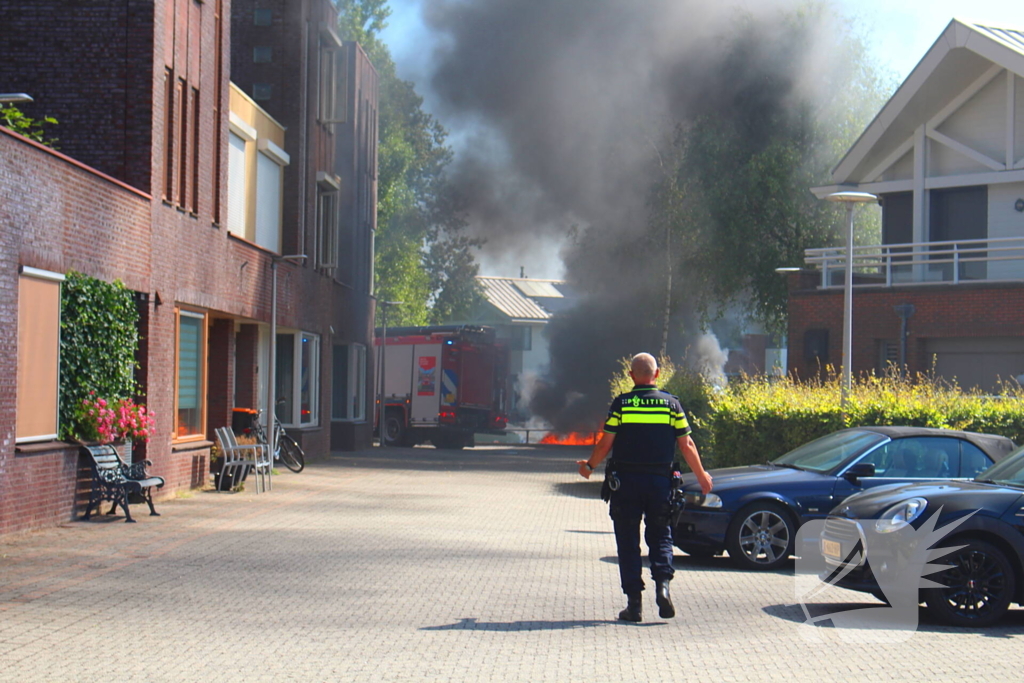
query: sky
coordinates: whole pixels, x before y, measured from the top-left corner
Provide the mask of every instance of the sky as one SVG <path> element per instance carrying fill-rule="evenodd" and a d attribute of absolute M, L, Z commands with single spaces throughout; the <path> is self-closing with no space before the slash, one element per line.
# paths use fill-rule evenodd
<path fill-rule="evenodd" d="M 893 73 L 897 82 L 902 82 L 919 62 L 953 17 L 990 26 L 1024 29 L 1024 0 L 856 0 L 834 0 L 840 13 L 857 21 L 880 65 Z M 417 84 L 417 91 L 424 96 L 426 109 L 432 113 L 432 96 L 428 81 L 428 57 L 436 40 L 422 20 L 421 13 L 426 0 L 389 0 L 392 11 L 388 27 L 382 36 L 390 48 L 401 77 Z M 561 278 L 564 271 L 554 249 L 546 249 L 546 260 L 531 263 L 527 275 L 533 277 Z M 518 261 L 498 262 L 489 257 L 485 250 L 481 257 L 481 274 L 511 276 L 518 275 Z M 458 156 L 460 145 L 480 143 L 451 123 L 439 118 L 449 131 L 449 141 Z M 578 0 L 584 5 L 588 0 Z"/>

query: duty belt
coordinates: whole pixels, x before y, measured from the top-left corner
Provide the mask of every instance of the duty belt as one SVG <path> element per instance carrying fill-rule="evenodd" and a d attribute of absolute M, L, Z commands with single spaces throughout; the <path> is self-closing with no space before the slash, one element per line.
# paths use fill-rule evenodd
<path fill-rule="evenodd" d="M 633 474 L 648 474 L 664 476 L 671 478 L 673 470 L 673 463 L 631 463 L 615 461 L 610 464 L 609 469 L 616 473 Z"/>

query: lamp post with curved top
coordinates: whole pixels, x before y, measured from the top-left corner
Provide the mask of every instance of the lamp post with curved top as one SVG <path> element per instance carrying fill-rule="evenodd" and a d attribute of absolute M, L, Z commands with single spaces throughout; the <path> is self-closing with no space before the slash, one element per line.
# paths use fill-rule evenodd
<path fill-rule="evenodd" d="M 845 204 L 847 221 L 846 232 L 844 301 L 842 364 L 841 397 L 841 409 L 845 413 L 852 386 L 852 374 L 851 370 L 852 356 L 852 304 L 854 208 L 855 204 L 877 201 L 877 196 L 869 193 L 856 191 L 841 191 L 827 195 L 825 199 L 832 202 Z"/>

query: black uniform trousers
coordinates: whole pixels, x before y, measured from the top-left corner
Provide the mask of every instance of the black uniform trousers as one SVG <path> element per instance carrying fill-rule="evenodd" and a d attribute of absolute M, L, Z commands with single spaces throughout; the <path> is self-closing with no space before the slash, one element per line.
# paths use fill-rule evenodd
<path fill-rule="evenodd" d="M 642 473 L 619 473 L 620 487 L 611 493 L 610 510 L 616 539 L 621 586 L 625 595 L 639 593 L 644 589 L 640 543 L 640 523 L 643 518 L 645 525 L 644 537 L 649 551 L 651 574 L 655 582 L 671 580 L 674 574 L 673 564 L 673 545 L 670 522 L 671 479 L 666 476 Z"/>

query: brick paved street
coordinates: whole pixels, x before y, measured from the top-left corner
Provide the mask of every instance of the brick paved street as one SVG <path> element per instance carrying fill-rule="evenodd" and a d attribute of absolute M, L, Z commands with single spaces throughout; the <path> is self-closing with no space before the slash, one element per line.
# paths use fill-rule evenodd
<path fill-rule="evenodd" d="M 885 637 L 885 633 L 803 627 L 792 575 L 735 571 L 724 558 L 698 561 L 679 553 L 673 590 L 679 617 L 659 620 L 651 591 L 646 592 L 645 622 L 636 626 L 613 620 L 624 601 L 618 589 L 613 540 L 605 506 L 596 498 L 597 484 L 580 480 L 572 463 L 581 450 L 483 447 L 461 452 L 416 448 L 341 454 L 298 475 L 283 471 L 268 494 L 203 492 L 157 505 L 163 516 L 149 518 L 139 506 L 137 525 L 108 517 L 0 541 L 0 681 L 643 681 L 1020 680 L 1024 609 L 1014 609 L 1000 628 L 976 632 L 950 630 L 927 621 L 902 644 L 847 643 L 851 636 Z M 837 600 L 878 605 L 872 598 L 844 592 L 816 606 L 826 611 Z M 808 642 L 807 630 L 823 642 Z"/>

